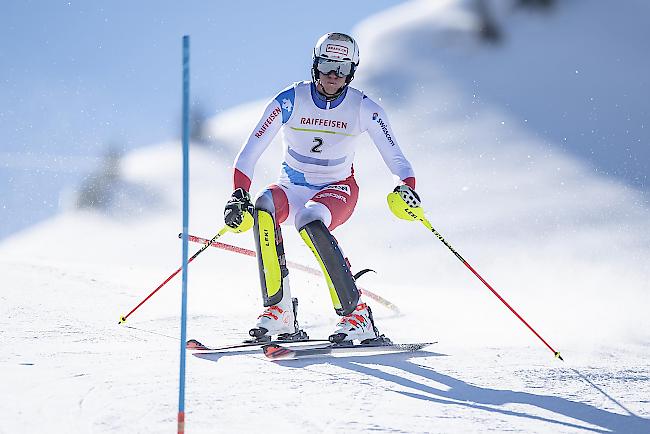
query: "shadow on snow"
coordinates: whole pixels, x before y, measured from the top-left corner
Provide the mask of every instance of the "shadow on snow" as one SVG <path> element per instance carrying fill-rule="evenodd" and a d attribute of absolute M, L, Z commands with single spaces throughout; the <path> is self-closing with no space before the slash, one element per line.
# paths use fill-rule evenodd
<path fill-rule="evenodd" d="M 431 368 L 420 365 L 415 362 L 414 354 L 430 356 L 444 356 L 443 354 L 419 351 L 415 353 L 402 353 L 386 355 L 327 358 L 326 363 L 364 375 L 378 378 L 399 387 L 386 386 L 387 389 L 408 397 L 438 404 L 451 405 L 540 421 L 552 424 L 602 433 L 613 432 L 650 432 L 650 420 L 632 414 L 624 415 L 601 409 L 592 405 L 556 396 L 535 394 L 504 389 L 492 389 L 473 385 L 454 377 L 440 373 Z M 531 414 L 521 411 L 502 409 L 495 407 L 506 404 L 525 404 L 603 428 L 600 429 L 569 422 Z M 401 376 L 397 374 L 385 372 L 375 366 L 383 366 L 400 369 L 413 375 L 445 385 L 450 389 L 445 390 L 427 385 Z M 301 368 L 324 363 L 324 358 L 280 361 L 274 362 L 279 365 L 291 368 Z M 598 389 L 610 399 L 618 403 L 603 391 Z"/>

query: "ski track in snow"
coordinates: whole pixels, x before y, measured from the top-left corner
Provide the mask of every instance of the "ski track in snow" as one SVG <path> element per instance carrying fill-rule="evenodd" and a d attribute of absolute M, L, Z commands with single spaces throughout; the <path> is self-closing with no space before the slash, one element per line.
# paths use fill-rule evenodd
<path fill-rule="evenodd" d="M 336 233 L 356 270 L 370 266 L 379 273 L 363 276 L 362 285 L 397 304 L 404 314 L 398 317 L 378 303 L 371 303 L 380 330 L 397 342 L 440 341 L 425 350 L 409 353 L 271 362 L 257 350 L 243 349 L 208 360 L 187 356 L 186 428 L 189 433 L 247 432 L 530 433 L 650 433 L 650 361 L 648 210 L 640 196 L 619 183 L 593 174 L 585 165 L 553 147 L 521 126 L 505 128 L 515 117 L 496 106 L 476 102 L 438 59 L 448 62 L 450 70 L 463 70 L 463 63 L 446 48 L 426 47 L 427 56 L 413 57 L 411 42 L 433 32 L 466 55 L 489 62 L 463 35 L 466 17 L 447 2 L 434 5 L 418 1 L 390 12 L 393 27 L 384 25 L 387 14 L 369 20 L 359 28 L 364 58 L 357 84 L 382 94 L 403 147 L 415 162 L 419 190 L 434 226 L 566 359 L 561 363 L 429 233 L 417 225 L 394 220 L 385 208 L 385 195 L 393 186 L 374 148 L 361 140 L 355 169 L 363 194 L 354 217 Z M 5 284 L 0 299 L 0 433 L 168 432 L 176 427 L 178 386 L 180 278 L 175 278 L 121 326 L 117 321 L 180 265 L 180 150 L 177 144 L 161 144 L 130 153 L 122 164 L 127 208 L 114 213 L 67 212 L 0 243 L 0 273 Z M 213 346 L 241 341 L 259 311 L 258 275 L 253 259 L 210 248 L 189 267 L 188 336 Z M 218 135 L 225 145 L 218 152 L 192 147 L 190 232 L 209 238 L 219 229 L 223 203 L 228 195 L 232 156 L 257 116 L 258 103 L 222 115 Z M 292 292 L 300 299 L 299 319 L 312 338 L 327 336 L 337 320 L 322 279 L 292 270 Z M 287 259 L 315 267 L 314 259 L 290 227 L 284 233 Z M 274 145 L 259 163 L 253 191 L 276 179 L 278 147 Z M 162 198 L 154 211 L 129 199 L 129 191 L 146 191 L 149 198 Z M 222 241 L 252 249 L 252 236 L 227 234 Z M 409 81 L 396 93 L 395 64 Z M 531 17 L 519 16 L 519 26 Z M 384 170 L 386 180 L 373 174 Z M 391 44 L 380 38 L 392 35 Z"/>

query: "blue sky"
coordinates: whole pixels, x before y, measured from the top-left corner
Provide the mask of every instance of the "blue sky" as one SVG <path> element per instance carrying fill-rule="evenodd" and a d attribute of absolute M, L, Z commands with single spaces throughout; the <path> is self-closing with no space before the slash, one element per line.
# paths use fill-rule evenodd
<path fill-rule="evenodd" d="M 0 20 L 0 187 L 2 222 L 0 237 L 54 213 L 58 209 L 59 194 L 63 188 L 72 188 L 93 165 L 93 158 L 102 155 L 110 142 L 127 149 L 177 137 L 179 128 L 181 76 L 181 36 L 191 35 L 192 98 L 211 114 L 250 100 L 270 96 L 291 82 L 309 77 L 312 47 L 319 36 L 328 31 L 350 32 L 354 25 L 369 15 L 401 2 L 394 0 L 379 0 L 317 5 L 298 1 L 266 2 L 248 2 L 120 0 L 98 1 L 21 0 L 4 3 Z"/>

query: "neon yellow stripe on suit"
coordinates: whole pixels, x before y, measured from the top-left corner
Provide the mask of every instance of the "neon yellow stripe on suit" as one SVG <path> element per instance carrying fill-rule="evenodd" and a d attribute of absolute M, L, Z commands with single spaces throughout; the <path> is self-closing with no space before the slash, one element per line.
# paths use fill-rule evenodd
<path fill-rule="evenodd" d="M 266 289 L 268 297 L 272 297 L 273 295 L 277 294 L 281 287 L 281 279 L 282 279 L 275 238 L 275 226 L 272 216 L 267 212 L 263 211 L 259 211 L 258 216 L 260 247 L 265 276 Z"/>
<path fill-rule="evenodd" d="M 354 134 L 350 134 L 328 130 L 311 129 L 294 127 L 290 127 L 291 129 L 296 131 L 311 132 L 323 133 L 340 135 L 352 137 L 356 137 L 355 136 Z"/>
<path fill-rule="evenodd" d="M 331 298 L 335 309 L 341 309 L 342 306 L 337 293 L 334 287 L 333 283 L 323 262 L 321 258 L 307 233 L 304 229 L 299 232 L 303 240 L 311 250 L 315 256 L 317 260 L 326 279 L 327 285 L 329 289 Z"/>

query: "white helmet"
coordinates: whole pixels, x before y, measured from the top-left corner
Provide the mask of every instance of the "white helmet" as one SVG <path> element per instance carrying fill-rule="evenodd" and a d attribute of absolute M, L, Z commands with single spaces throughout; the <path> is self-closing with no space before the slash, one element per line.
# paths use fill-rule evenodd
<path fill-rule="evenodd" d="M 333 32 L 323 35 L 317 42 L 314 48 L 313 56 L 312 77 L 313 82 L 316 83 L 321 72 L 326 74 L 332 71 L 336 72 L 340 76 L 347 76 L 346 85 L 352 81 L 354 74 L 359 63 L 359 49 L 357 44 L 353 38 L 345 34 Z"/>

